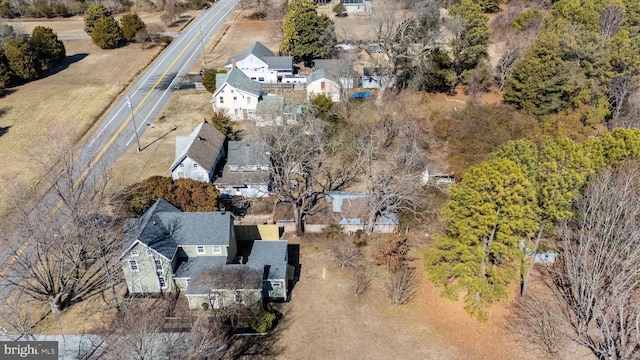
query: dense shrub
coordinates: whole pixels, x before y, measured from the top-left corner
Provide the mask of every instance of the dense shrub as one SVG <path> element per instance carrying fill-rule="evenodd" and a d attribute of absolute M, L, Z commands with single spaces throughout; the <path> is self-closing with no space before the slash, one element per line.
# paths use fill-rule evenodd
<path fill-rule="evenodd" d="M 203 211 L 215 211 L 218 209 L 217 200 L 219 193 L 213 184 L 189 179 L 181 179 L 174 181 L 171 177 L 152 176 L 130 187 L 123 193 L 124 201 L 124 209 L 129 216 L 141 216 L 158 198 L 163 198 L 170 203 L 185 212 Z"/>
<path fill-rule="evenodd" d="M 264 333 L 270 330 L 276 317 L 275 315 L 269 312 L 263 310 L 254 315 L 250 322 L 250 325 L 253 330 L 259 333 Z"/>

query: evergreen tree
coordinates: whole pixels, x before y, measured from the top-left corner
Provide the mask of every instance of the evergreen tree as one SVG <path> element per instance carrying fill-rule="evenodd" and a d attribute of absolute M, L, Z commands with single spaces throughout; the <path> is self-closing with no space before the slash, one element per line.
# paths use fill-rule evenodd
<path fill-rule="evenodd" d="M 97 2 L 99 3 L 94 3 L 89 6 L 85 13 L 84 22 L 84 30 L 87 34 L 91 35 L 97 21 L 102 18 L 107 17 L 111 17 L 112 15 L 110 11 L 101 3 Z"/>
<path fill-rule="evenodd" d="M 481 7 L 483 12 L 490 13 L 495 13 L 499 11 L 501 11 L 500 10 L 499 6 L 505 2 L 502 0 L 475 0 L 473 1 Z"/>
<path fill-rule="evenodd" d="M 65 59 L 66 55 L 66 51 L 63 43 L 51 29 L 46 27 L 38 26 L 35 27 L 29 40 L 30 46 L 45 67 L 50 65 L 50 64 L 58 62 Z"/>
<path fill-rule="evenodd" d="M 0 94 L 2 94 L 4 90 L 9 84 L 12 74 L 12 73 L 9 67 L 8 62 L 3 52 L 0 52 Z"/>
<path fill-rule="evenodd" d="M 141 30 L 145 29 L 146 25 L 138 15 L 134 13 L 128 14 L 123 15 L 120 21 L 121 26 L 123 35 L 127 42 L 134 42 L 136 34 Z"/>
<path fill-rule="evenodd" d="M 41 70 L 41 63 L 35 51 L 31 47 L 28 40 L 21 38 L 10 38 L 5 40 L 4 55 L 7 59 L 7 63 L 12 73 L 24 80 L 32 80 L 40 76 Z"/>
<path fill-rule="evenodd" d="M 481 7 L 470 0 L 464 0 L 459 4 L 455 4 L 451 6 L 450 15 L 454 16 L 449 22 L 449 30 L 453 32 L 453 37 L 450 43 L 453 61 L 453 67 L 458 77 L 461 77 L 465 71 L 475 68 L 478 64 L 481 57 L 485 55 L 489 42 L 489 38 L 491 31 L 488 25 L 488 17 L 482 13 Z"/>
<path fill-rule="evenodd" d="M 124 38 L 120 27 L 112 15 L 108 17 L 103 17 L 97 20 L 91 33 L 91 37 L 94 43 L 102 49 L 113 49 L 122 46 L 124 42 Z"/>
<path fill-rule="evenodd" d="M 535 202 L 535 189 L 515 162 L 504 159 L 493 159 L 468 169 L 461 184 L 449 189 L 449 199 L 442 210 L 442 215 L 447 235 L 436 238 L 436 248 L 426 256 L 426 266 L 431 280 L 436 284 L 444 287 L 444 295 L 455 300 L 462 290 L 465 294 L 466 311 L 482 320 L 486 320 L 485 305 L 509 297 L 509 285 L 519 278 L 518 270 L 523 257 L 520 240 L 536 227 Z"/>
<path fill-rule="evenodd" d="M 217 74 L 227 73 L 226 72 L 226 70 L 208 69 L 209 70 L 205 70 L 202 76 L 202 83 L 206 90 L 211 93 L 214 93 L 216 89 L 217 84 L 216 81 Z"/>
<path fill-rule="evenodd" d="M 238 140 L 238 132 L 234 129 L 233 124 L 231 118 L 221 111 L 216 111 L 211 119 L 211 125 L 215 127 L 219 131 L 226 136 L 228 140 L 235 141 L 233 140 Z"/>
<path fill-rule="evenodd" d="M 326 58 L 337 44 L 333 21 L 325 15 L 317 15 L 316 6 L 313 0 L 291 0 L 288 4 L 288 10 L 285 16 L 283 26 L 283 39 L 279 50 L 286 55 L 290 54 L 294 57 L 294 61 L 304 61 L 308 66 L 315 58 Z"/>
<path fill-rule="evenodd" d="M 556 34 L 550 32 L 546 32 L 539 35 L 535 42 L 516 65 L 511 76 L 507 81 L 504 96 L 505 101 L 521 109 L 527 110 L 537 115 L 543 115 L 557 112 L 566 108 L 567 102 L 564 87 L 569 78 L 565 64 L 561 56 L 560 40 Z"/>

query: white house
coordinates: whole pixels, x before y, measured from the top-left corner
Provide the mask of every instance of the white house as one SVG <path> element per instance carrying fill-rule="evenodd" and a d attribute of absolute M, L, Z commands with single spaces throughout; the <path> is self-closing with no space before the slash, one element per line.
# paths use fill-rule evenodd
<path fill-rule="evenodd" d="M 320 70 L 316 70 L 307 77 L 307 83 L 306 87 L 307 93 L 307 99 L 311 99 L 318 95 L 323 94 L 335 102 L 341 101 L 341 92 L 342 88 L 339 82 L 335 78 L 327 74 L 326 70 L 322 69 Z"/>
<path fill-rule="evenodd" d="M 243 71 L 251 80 L 263 83 L 277 83 L 284 76 L 293 74 L 293 56 L 274 56 L 274 53 L 261 43 L 256 42 L 244 52 L 228 60 L 225 66 L 229 70 L 236 67 Z"/>
<path fill-rule="evenodd" d="M 248 77 L 239 68 L 233 68 L 225 74 L 216 74 L 216 89 L 213 94 L 211 101 L 214 111 L 220 111 L 224 112 L 230 116 L 232 120 L 236 121 L 253 119 L 258 102 L 262 99 L 263 92 L 262 87 L 259 83 L 253 81 Z"/>
<path fill-rule="evenodd" d="M 211 181 L 216 168 L 219 162 L 225 156 L 224 147 L 225 136 L 204 120 L 189 136 L 176 136 L 176 154 L 175 159 L 170 168 L 170 171 L 174 180 L 185 178 L 206 182 Z"/>
<path fill-rule="evenodd" d="M 240 196 L 248 198 L 265 197 L 269 195 L 270 185 L 270 158 L 268 150 L 265 144 L 257 142 L 250 142 L 230 141 L 228 144 L 228 153 L 227 162 L 223 169 L 222 176 L 215 180 L 214 184 L 219 191 L 221 195 L 231 197 Z"/>

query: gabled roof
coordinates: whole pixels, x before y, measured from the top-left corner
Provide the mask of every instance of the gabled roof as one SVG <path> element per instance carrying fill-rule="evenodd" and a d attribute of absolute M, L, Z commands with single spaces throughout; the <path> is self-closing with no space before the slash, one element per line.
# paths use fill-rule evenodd
<path fill-rule="evenodd" d="M 266 46 L 259 42 L 255 42 L 255 43 L 242 53 L 232 58 L 229 58 L 225 66 L 226 67 L 232 64 L 233 60 L 240 61 L 246 58 L 252 54 L 260 59 L 266 63 L 269 63 L 264 59 L 267 57 L 274 57 L 274 53 L 266 47 Z"/>
<path fill-rule="evenodd" d="M 257 290 L 262 288 L 262 269 L 257 269 L 239 264 L 229 264 L 214 268 L 206 269 L 199 272 L 192 277 L 186 290 L 186 295 L 209 295 L 212 290 L 248 290 L 250 289 Z"/>
<path fill-rule="evenodd" d="M 227 165 L 246 166 L 254 165 L 265 166 L 269 166 L 270 164 L 269 148 L 265 143 L 257 142 L 229 141 L 228 146 L 227 161 Z"/>
<path fill-rule="evenodd" d="M 330 77 L 328 73 L 323 69 L 322 69 L 312 72 L 307 78 L 307 86 L 308 86 L 314 82 L 321 79 L 326 79 L 338 83 L 337 79 L 333 77 Z"/>
<path fill-rule="evenodd" d="M 236 186 L 240 187 L 248 185 L 265 185 L 269 183 L 270 177 L 270 171 L 232 171 L 227 164 L 224 166 L 222 175 L 215 180 L 213 184 L 220 186 Z"/>
<path fill-rule="evenodd" d="M 126 219 L 124 223 L 124 234 L 125 240 L 123 246 L 122 252 L 119 258 L 122 258 L 134 245 L 138 241 L 152 248 L 160 254 L 168 259 L 172 258 L 175 252 L 177 246 L 165 227 L 161 225 L 161 221 L 158 215 L 160 213 L 181 213 L 178 209 L 163 199 L 158 199 L 140 218 L 134 219 Z"/>
<path fill-rule="evenodd" d="M 239 90 L 244 91 L 257 96 L 262 96 L 262 87 L 260 83 L 253 81 L 248 77 L 238 68 L 235 67 L 225 74 L 216 74 L 216 89 L 214 93 L 212 99 L 212 103 L 215 99 L 215 98 L 221 89 L 227 84 Z"/>
<path fill-rule="evenodd" d="M 349 60 L 337 59 L 314 59 L 314 70 L 323 70 L 340 75 L 345 76 L 353 72 L 353 61 Z"/>
<path fill-rule="evenodd" d="M 220 152 L 224 147 L 225 136 L 210 124 L 206 122 L 201 122 L 188 137 L 176 137 L 176 156 L 174 162 L 170 168 L 171 173 L 187 156 L 195 162 L 201 167 L 208 171 L 212 170 Z"/>
<path fill-rule="evenodd" d="M 293 56 L 268 56 L 263 58 L 267 65 L 270 70 L 293 70 Z"/>
<path fill-rule="evenodd" d="M 211 212 L 183 213 L 163 199 L 158 199 L 139 219 L 126 219 L 124 225 L 125 241 L 120 259 L 126 254 L 136 242 L 143 243 L 171 261 L 175 254 L 178 246 L 187 245 L 224 245 L 228 247 L 231 229 L 231 216 L 229 212 Z"/>
<path fill-rule="evenodd" d="M 263 280 L 278 280 L 286 278 L 287 262 L 287 248 L 288 242 L 284 240 L 275 240 L 271 241 L 267 240 L 256 240 L 253 244 L 248 260 L 247 265 L 259 271 L 264 271 L 263 276 Z"/>
<path fill-rule="evenodd" d="M 279 115 L 283 113 L 284 109 L 284 104 L 285 100 L 283 96 L 271 94 L 267 94 L 269 95 L 264 96 L 262 100 L 256 106 L 256 115 Z"/>

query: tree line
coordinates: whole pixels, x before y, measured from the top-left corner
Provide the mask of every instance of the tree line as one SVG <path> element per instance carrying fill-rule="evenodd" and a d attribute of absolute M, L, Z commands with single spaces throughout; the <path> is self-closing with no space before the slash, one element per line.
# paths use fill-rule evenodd
<path fill-rule="evenodd" d="M 44 71 L 54 67 L 66 58 L 66 51 L 63 42 L 58 39 L 56 34 L 49 28 L 41 26 L 36 26 L 30 36 L 21 36 L 17 35 L 11 26 L 0 23 L 0 93 L 7 87 L 27 82 L 41 77 Z"/>

